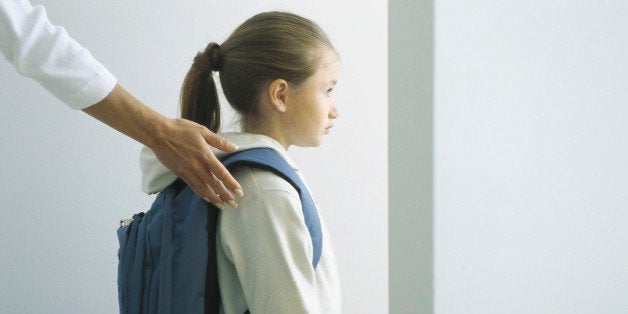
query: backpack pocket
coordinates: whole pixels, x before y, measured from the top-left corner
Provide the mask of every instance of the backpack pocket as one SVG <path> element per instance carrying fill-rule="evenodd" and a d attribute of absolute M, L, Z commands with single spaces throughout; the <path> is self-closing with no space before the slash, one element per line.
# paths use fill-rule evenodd
<path fill-rule="evenodd" d="M 135 307 L 132 298 L 130 287 L 131 283 L 130 276 L 137 258 L 143 259 L 143 251 L 144 247 L 141 242 L 138 249 L 138 235 L 141 223 L 145 213 L 139 213 L 134 215 L 132 219 L 128 220 L 122 220 L 120 226 L 117 231 L 117 235 L 119 243 L 118 258 L 118 276 L 117 280 L 118 288 L 118 298 L 121 314 L 131 313 L 131 308 Z"/>

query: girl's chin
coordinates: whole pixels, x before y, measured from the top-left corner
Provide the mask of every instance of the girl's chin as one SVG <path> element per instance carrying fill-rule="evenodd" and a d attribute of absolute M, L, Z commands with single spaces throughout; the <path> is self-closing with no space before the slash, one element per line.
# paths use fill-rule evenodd
<path fill-rule="evenodd" d="M 292 145 L 300 147 L 318 147 L 322 145 L 323 141 L 323 136 L 320 137 L 320 138 L 310 141 L 297 144 L 292 144 Z"/>

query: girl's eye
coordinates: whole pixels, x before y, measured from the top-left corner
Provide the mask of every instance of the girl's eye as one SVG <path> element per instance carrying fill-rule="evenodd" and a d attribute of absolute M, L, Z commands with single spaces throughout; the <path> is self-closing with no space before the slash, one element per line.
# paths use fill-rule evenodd
<path fill-rule="evenodd" d="M 333 93 L 333 88 L 329 88 L 326 92 L 326 93 L 328 96 L 331 95 L 332 91 Z"/>

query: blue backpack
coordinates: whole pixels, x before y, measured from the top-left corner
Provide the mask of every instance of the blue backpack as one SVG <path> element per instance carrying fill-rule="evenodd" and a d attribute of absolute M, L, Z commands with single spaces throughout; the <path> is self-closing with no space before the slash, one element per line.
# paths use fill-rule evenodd
<path fill-rule="evenodd" d="M 130 219 L 121 221 L 121 225 L 117 232 L 120 248 L 118 254 L 119 259 L 118 272 L 118 298 L 121 314 L 155 313 L 164 314 L 183 313 L 190 314 L 219 313 L 220 303 L 216 254 L 216 231 L 219 209 L 198 197 L 182 180 L 178 179 L 158 195 L 149 211 L 136 214 Z M 275 151 L 269 148 L 256 148 L 233 153 L 220 161 L 230 170 L 242 164 L 272 171 L 283 178 L 295 188 L 300 196 L 305 222 L 310 234 L 313 245 L 313 257 L 312 264 L 315 269 L 321 257 L 323 239 L 319 217 L 313 200 L 304 184 L 291 166 Z"/>

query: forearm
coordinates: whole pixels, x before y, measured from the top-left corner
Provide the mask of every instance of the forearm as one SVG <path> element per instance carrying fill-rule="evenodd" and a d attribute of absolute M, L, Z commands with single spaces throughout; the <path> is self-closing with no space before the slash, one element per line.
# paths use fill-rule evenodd
<path fill-rule="evenodd" d="M 101 101 L 89 107 L 83 109 L 84 112 L 124 134 L 149 147 L 153 148 L 158 142 L 163 133 L 168 127 L 169 119 L 144 104 L 138 100 L 121 86 L 118 83 L 111 92 Z"/>
<path fill-rule="evenodd" d="M 142 103 L 117 84 L 117 79 L 84 48 L 67 34 L 64 28 L 50 23 L 43 7 L 39 6 L 32 7 L 27 1 L 0 0 L 0 51 L 14 66 L 19 73 L 34 79 L 64 103 L 75 109 L 79 109 L 126 135 L 151 148 L 159 160 L 176 175 L 189 184 L 196 193 L 222 208 L 225 201 L 237 207 L 228 189 L 242 195 L 240 187 L 209 149 L 208 144 L 225 151 L 231 151 L 235 149 L 233 145 L 210 131 L 205 127 L 187 120 L 167 118 Z"/>

